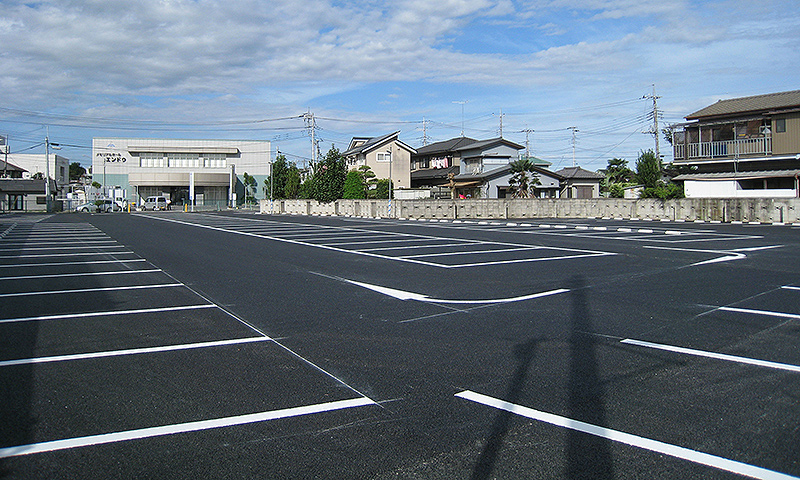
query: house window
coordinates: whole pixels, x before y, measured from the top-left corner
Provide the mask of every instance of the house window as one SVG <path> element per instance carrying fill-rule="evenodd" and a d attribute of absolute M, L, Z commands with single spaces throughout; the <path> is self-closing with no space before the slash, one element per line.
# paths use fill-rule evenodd
<path fill-rule="evenodd" d="M 391 160 L 391 153 L 386 152 L 388 153 L 377 153 L 377 161 L 380 162 L 390 162 Z"/>
<path fill-rule="evenodd" d="M 775 122 L 775 129 L 776 133 L 785 133 L 786 131 L 786 119 L 776 119 Z"/>

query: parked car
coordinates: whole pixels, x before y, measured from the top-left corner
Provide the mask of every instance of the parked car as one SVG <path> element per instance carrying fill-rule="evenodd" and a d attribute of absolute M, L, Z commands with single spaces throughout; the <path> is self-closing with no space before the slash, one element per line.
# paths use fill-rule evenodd
<path fill-rule="evenodd" d="M 102 199 L 104 200 L 99 200 L 95 202 L 97 206 L 97 211 L 106 213 L 118 211 L 122 211 L 122 207 L 117 203 L 109 199 Z"/>
<path fill-rule="evenodd" d="M 75 209 L 76 212 L 80 212 L 84 213 L 95 212 L 97 211 L 97 207 L 95 203 L 93 202 L 86 202 L 88 203 L 83 203 L 76 206 Z"/>
<path fill-rule="evenodd" d="M 168 210 L 170 207 L 170 203 L 165 196 L 151 196 L 146 198 L 143 208 L 145 210 Z"/>

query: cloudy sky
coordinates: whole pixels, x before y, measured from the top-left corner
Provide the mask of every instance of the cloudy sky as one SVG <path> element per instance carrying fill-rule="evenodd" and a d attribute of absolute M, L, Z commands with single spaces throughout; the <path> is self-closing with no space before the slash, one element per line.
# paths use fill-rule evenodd
<path fill-rule="evenodd" d="M 174 0 L 0 1 L 0 135 L 8 135 L 12 151 L 38 151 L 48 130 L 51 141 L 67 145 L 59 154 L 89 166 L 92 136 L 265 139 L 300 164 L 312 154 L 303 114 L 314 113 L 323 154 L 333 145 L 343 150 L 353 136 L 375 136 L 399 130 L 401 139 L 413 147 L 462 135 L 482 140 L 502 136 L 530 147 L 531 153 L 553 163 L 553 169 L 573 165 L 572 127 L 576 127 L 575 163 L 592 170 L 603 168 L 611 157 L 625 158 L 633 164 L 640 150 L 653 148 L 651 95 L 655 85 L 662 125 L 681 121 L 683 117 L 720 99 L 800 89 L 800 7 L 797 0 L 726 1 L 650 0 L 275 0 Z M 667 161 L 672 158 L 668 147 L 661 147 Z"/>

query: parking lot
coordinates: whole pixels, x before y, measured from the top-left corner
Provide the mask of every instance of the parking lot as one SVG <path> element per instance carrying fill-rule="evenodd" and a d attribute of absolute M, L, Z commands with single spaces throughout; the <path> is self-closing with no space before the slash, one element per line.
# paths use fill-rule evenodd
<path fill-rule="evenodd" d="M 734 478 L 800 479 L 800 228 L 792 226 L 727 225 L 619 220 L 423 221 L 214 213 L 147 212 L 130 214 L 0 215 L 0 413 L 0 478 L 602 478 L 613 479 Z"/>

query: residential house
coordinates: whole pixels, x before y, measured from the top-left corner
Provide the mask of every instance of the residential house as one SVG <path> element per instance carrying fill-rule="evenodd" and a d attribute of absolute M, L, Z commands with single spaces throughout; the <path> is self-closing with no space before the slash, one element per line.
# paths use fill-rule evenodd
<path fill-rule="evenodd" d="M 418 148 L 411 160 L 411 188 L 429 188 L 434 198 L 450 198 L 451 194 L 450 182 L 452 178 L 460 173 L 461 153 L 458 148 L 477 142 L 477 140 L 466 137 L 459 137 L 448 140 L 430 144 Z"/>
<path fill-rule="evenodd" d="M 485 198 L 494 199 L 511 197 L 510 180 L 513 175 L 510 163 L 485 172 L 474 175 L 466 174 L 457 175 L 454 179 L 454 185 L 457 196 L 471 198 Z M 532 182 L 530 196 L 534 198 L 558 198 L 561 183 L 566 179 L 560 175 L 541 167 L 533 166 L 533 175 L 539 182 Z"/>
<path fill-rule="evenodd" d="M 600 197 L 600 183 L 605 177 L 599 173 L 586 170 L 578 166 L 563 168 L 555 173 L 565 178 L 561 186 L 561 198 L 581 199 L 596 198 Z"/>
<path fill-rule="evenodd" d="M 800 90 L 722 100 L 685 117 L 688 122 L 674 127 L 673 132 L 674 165 L 684 172 L 672 180 L 683 181 L 685 195 L 690 198 L 734 198 L 738 197 L 787 198 L 800 196 L 798 177 L 800 173 Z"/>
<path fill-rule="evenodd" d="M 501 137 L 482 141 L 473 142 L 454 148 L 460 159 L 459 174 L 454 176 L 453 181 L 458 195 L 476 198 L 500 198 L 508 188 L 508 181 L 511 176 L 509 163 L 519 159 L 523 146 Z"/>
<path fill-rule="evenodd" d="M 417 151 L 398 139 L 399 131 L 382 136 L 369 138 L 365 137 L 353 137 L 346 151 L 342 152 L 350 169 L 355 170 L 364 165 L 369 166 L 377 178 L 389 179 L 393 180 L 393 188 L 398 189 L 411 188 L 411 157 Z"/>
<path fill-rule="evenodd" d="M 11 211 L 29 211 L 43 212 L 47 211 L 47 201 L 45 179 L 19 178 L 0 178 L 0 212 Z M 54 180 L 50 179 L 51 202 L 54 195 L 56 186 Z"/>

